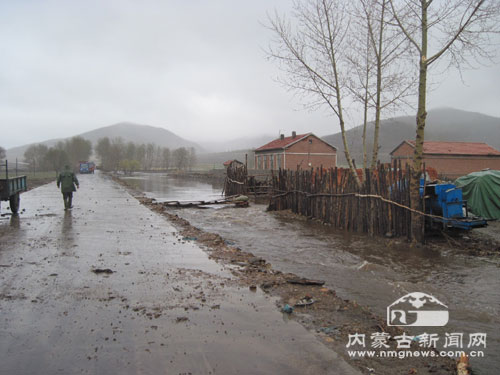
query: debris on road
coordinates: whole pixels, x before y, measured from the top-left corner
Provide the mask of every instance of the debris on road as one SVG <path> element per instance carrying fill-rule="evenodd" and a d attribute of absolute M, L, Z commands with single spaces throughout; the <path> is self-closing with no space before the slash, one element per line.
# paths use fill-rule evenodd
<path fill-rule="evenodd" d="M 266 262 L 263 258 L 257 257 L 253 257 L 249 259 L 248 258 L 248 263 L 252 265 L 261 265 L 266 263 Z"/>
<path fill-rule="evenodd" d="M 315 303 L 316 301 L 310 296 L 305 296 L 305 297 L 294 304 L 295 307 L 302 307 L 311 305 Z"/>
<path fill-rule="evenodd" d="M 96 274 L 113 274 L 114 272 L 114 271 L 108 268 L 104 269 L 96 268 L 98 269 L 92 269 L 92 272 Z"/>
<path fill-rule="evenodd" d="M 463 353 L 462 354 L 460 358 L 457 363 L 457 375 L 469 375 L 470 373 L 469 360 L 468 356 Z"/>
<path fill-rule="evenodd" d="M 325 281 L 319 280 L 315 280 L 303 278 L 293 278 L 287 280 L 287 283 L 293 284 L 304 285 L 316 285 L 321 286 L 325 284 Z"/>
<path fill-rule="evenodd" d="M 332 326 L 328 327 L 322 327 L 318 329 L 318 331 L 323 333 L 327 335 L 333 334 L 336 335 L 336 334 L 340 334 L 340 330 L 335 326 Z"/>

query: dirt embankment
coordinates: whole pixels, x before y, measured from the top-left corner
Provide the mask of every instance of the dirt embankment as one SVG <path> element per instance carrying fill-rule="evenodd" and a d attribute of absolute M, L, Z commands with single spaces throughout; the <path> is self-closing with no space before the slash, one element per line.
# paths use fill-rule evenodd
<path fill-rule="evenodd" d="M 490 222 L 486 228 L 475 229 L 469 232 L 459 231 L 443 231 L 435 234 L 429 237 L 425 246 L 435 249 L 439 251 L 452 249 L 456 253 L 464 253 L 471 256 L 476 256 L 494 258 L 500 257 L 500 222 Z"/>
<path fill-rule="evenodd" d="M 363 372 L 367 374 L 456 374 L 456 363 L 452 359 L 439 357 L 431 358 L 407 358 L 403 360 L 395 358 L 349 358 L 346 346 L 349 341 L 349 335 L 358 333 L 367 335 L 367 349 L 369 350 L 370 334 L 386 333 L 390 335 L 388 350 L 396 350 L 396 341 L 394 337 L 402 334 L 403 330 L 397 327 L 389 327 L 383 318 L 374 314 L 367 308 L 353 301 L 345 300 L 337 296 L 334 290 L 324 287 L 320 280 L 308 280 L 296 275 L 275 270 L 270 263 L 229 243 L 217 234 L 208 233 L 193 226 L 186 220 L 170 212 L 167 208 L 135 191 L 134 195 L 140 202 L 156 212 L 167 217 L 187 240 L 195 241 L 216 261 L 229 267 L 232 273 L 242 285 L 254 290 L 259 289 L 277 298 L 277 308 L 291 313 L 285 315 L 291 319 L 295 319 L 308 329 L 314 332 L 321 341 Z M 410 350 L 418 350 L 418 344 L 414 342 Z M 124 182 L 116 178 L 116 181 L 129 188 Z M 360 350 L 364 348 L 353 348 Z"/>

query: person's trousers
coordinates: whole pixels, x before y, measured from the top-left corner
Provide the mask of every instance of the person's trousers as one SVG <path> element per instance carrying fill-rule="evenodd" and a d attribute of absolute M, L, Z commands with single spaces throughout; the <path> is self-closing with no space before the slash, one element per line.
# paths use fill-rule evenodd
<path fill-rule="evenodd" d="M 72 200 L 73 192 L 64 192 L 62 193 L 63 195 L 64 205 L 66 209 L 72 207 Z"/>

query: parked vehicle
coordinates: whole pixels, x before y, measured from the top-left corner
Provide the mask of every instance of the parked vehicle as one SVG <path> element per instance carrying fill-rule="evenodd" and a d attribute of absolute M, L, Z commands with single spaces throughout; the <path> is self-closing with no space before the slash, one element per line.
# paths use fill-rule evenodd
<path fill-rule="evenodd" d="M 6 160 L 4 165 L 5 167 L 5 179 L 0 179 L 0 201 L 9 201 L 12 214 L 17 214 L 19 209 L 20 203 L 20 193 L 27 190 L 27 178 L 25 175 L 21 176 L 9 177 L 8 165 L 8 161 Z"/>
<path fill-rule="evenodd" d="M 86 162 L 80 162 L 79 168 L 79 172 L 82 174 L 93 174 L 95 170 L 95 164 L 94 162 L 90 162 L 84 161 Z"/>

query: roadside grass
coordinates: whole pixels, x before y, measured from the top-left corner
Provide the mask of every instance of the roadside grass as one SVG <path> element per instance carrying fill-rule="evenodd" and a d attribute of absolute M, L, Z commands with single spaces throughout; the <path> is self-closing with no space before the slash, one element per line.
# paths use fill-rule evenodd
<path fill-rule="evenodd" d="M 28 179 L 33 181 L 40 180 L 55 180 L 57 176 L 55 171 L 48 171 L 34 172 L 30 171 L 32 172 L 27 172 L 22 174 L 22 175 L 26 175 Z M 21 174 L 20 172 L 19 175 L 21 175 Z"/>
<path fill-rule="evenodd" d="M 35 172 L 31 171 L 24 171 L 17 174 L 19 175 L 27 175 L 27 185 L 28 191 L 42 185 L 55 181 L 57 176 L 55 171 L 39 171 Z"/>

